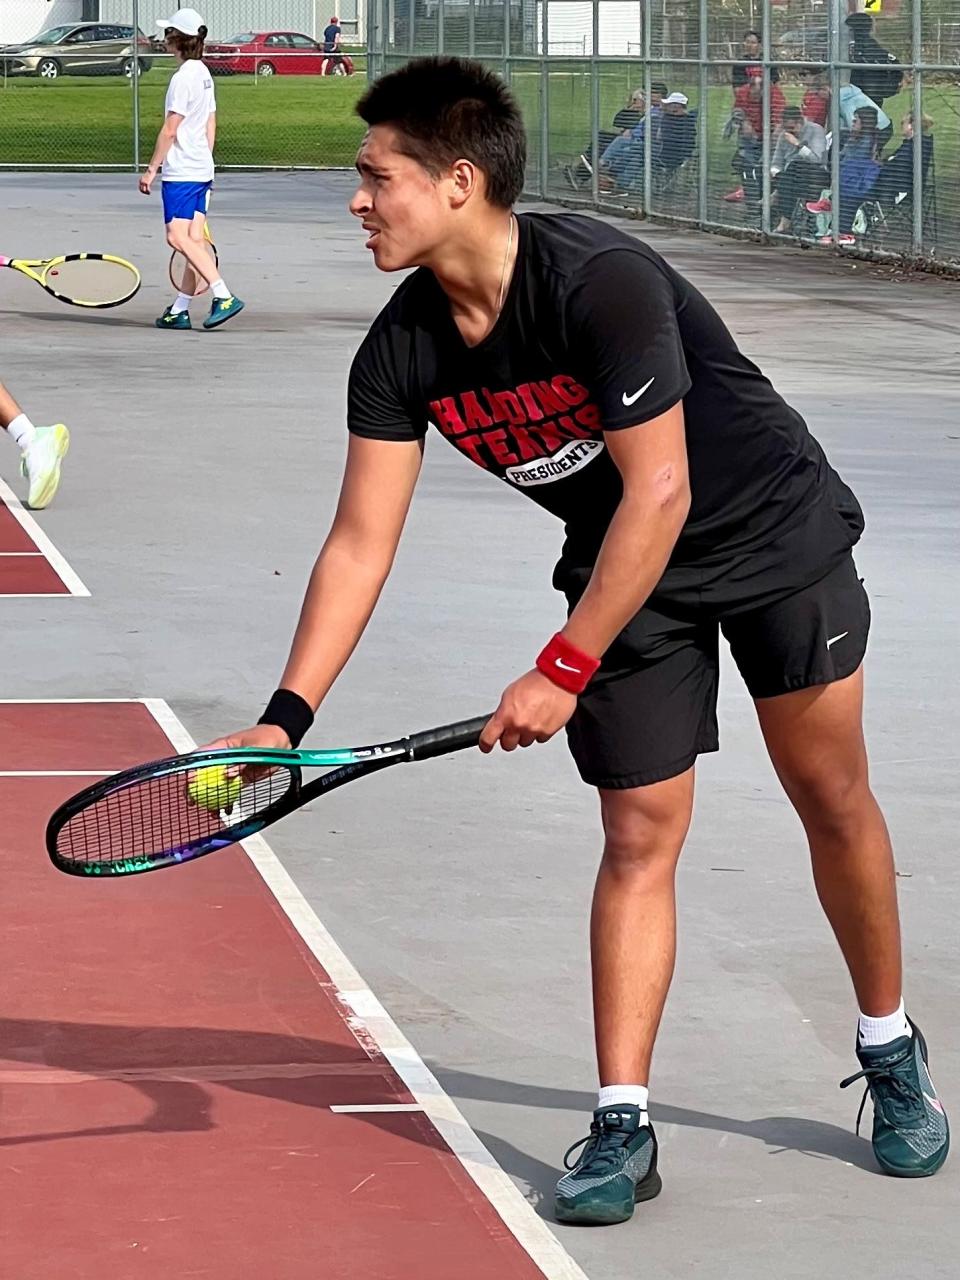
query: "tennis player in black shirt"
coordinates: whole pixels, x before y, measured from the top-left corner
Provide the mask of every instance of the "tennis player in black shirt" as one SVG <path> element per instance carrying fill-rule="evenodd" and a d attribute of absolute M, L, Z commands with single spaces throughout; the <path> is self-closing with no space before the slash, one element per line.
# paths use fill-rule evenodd
<path fill-rule="evenodd" d="M 518 107 L 502 82 L 477 62 L 423 58 L 373 84 L 357 107 L 369 129 L 358 154 L 359 187 L 349 206 L 381 271 L 415 268 L 375 320 L 352 365 L 348 401 L 349 450 L 337 514 L 314 569 L 282 683 L 257 726 L 220 741 L 222 745 L 286 746 L 298 743 L 367 625 L 392 564 L 431 430 L 477 466 L 562 520 L 566 536 L 553 581 L 567 599 L 568 617 L 526 673 L 508 685 L 482 739 L 482 749 L 527 747 L 565 728 L 580 776 L 599 791 L 605 842 L 593 903 L 591 938 L 600 1094 L 588 1137 L 556 1188 L 557 1217 L 583 1223 L 620 1222 L 660 1190 L 656 1141 L 647 1113 L 650 1062 L 675 956 L 675 869 L 691 817 L 696 756 L 717 749 L 718 638 L 723 634 L 751 694 L 774 768 L 806 831 L 818 894 L 848 965 L 860 1012 L 855 1051 L 874 1103 L 873 1147 L 882 1170 L 905 1178 L 933 1174 L 948 1154 L 947 1120 L 928 1073 L 924 1038 L 904 1013 L 894 864 L 886 825 L 869 785 L 862 725 L 863 661 L 871 615 L 851 552 L 863 529 L 860 507 L 799 415 L 742 352 L 711 305 L 649 246 L 596 219 L 512 211 L 525 177 L 525 136 Z"/>

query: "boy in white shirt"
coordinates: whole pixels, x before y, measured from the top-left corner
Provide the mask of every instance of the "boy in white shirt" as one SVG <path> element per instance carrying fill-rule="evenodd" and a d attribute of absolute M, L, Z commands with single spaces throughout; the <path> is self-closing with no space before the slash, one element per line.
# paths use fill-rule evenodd
<path fill-rule="evenodd" d="M 158 26 L 164 30 L 167 49 L 178 59 L 179 67 L 170 80 L 165 101 L 165 121 L 159 133 L 151 161 L 139 183 L 140 192 L 148 194 L 162 164 L 162 198 L 168 245 L 181 252 L 200 277 L 208 283 L 213 295 L 211 311 L 202 324 L 205 329 L 215 328 L 242 310 L 244 303 L 230 293 L 205 247 L 204 231 L 214 176 L 213 148 L 216 130 L 216 105 L 211 72 L 201 60 L 207 29 L 198 11 L 188 8 L 178 10 L 171 18 L 158 20 Z M 175 300 L 154 323 L 161 329 L 192 329 L 188 308 L 194 293 L 179 292 Z"/>

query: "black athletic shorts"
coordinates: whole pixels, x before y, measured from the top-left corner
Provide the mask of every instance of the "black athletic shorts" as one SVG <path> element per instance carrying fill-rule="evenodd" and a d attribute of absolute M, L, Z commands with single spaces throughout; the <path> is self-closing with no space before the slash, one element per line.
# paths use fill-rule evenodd
<path fill-rule="evenodd" d="M 851 554 L 814 584 L 757 609 L 728 613 L 700 613 L 676 609 L 653 598 L 614 641 L 567 727 L 569 745 L 581 776 L 591 786 L 622 789 L 646 785 L 681 774 L 692 766 L 698 754 L 718 750 L 717 701 L 719 677 L 719 636 L 722 631 L 752 698 L 765 698 L 837 681 L 855 673 L 864 656 L 870 623 L 869 602 Z"/>

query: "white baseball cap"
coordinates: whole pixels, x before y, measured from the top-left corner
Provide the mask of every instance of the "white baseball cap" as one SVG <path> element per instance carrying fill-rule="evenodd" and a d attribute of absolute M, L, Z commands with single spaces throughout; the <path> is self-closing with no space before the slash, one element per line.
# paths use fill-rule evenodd
<path fill-rule="evenodd" d="M 198 36 L 200 27 L 204 25 L 203 18 L 195 9 L 189 8 L 178 9 L 174 15 L 167 19 L 157 19 L 157 26 L 163 30 L 172 28 L 188 36 Z"/>
<path fill-rule="evenodd" d="M 661 100 L 663 105 L 671 104 L 688 105 L 688 97 L 682 93 L 678 92 L 672 92 Z"/>

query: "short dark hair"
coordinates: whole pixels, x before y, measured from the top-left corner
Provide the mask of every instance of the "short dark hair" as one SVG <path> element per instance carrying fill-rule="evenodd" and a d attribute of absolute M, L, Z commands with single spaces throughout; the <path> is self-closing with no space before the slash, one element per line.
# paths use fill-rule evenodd
<path fill-rule="evenodd" d="M 651 92 L 658 92 L 663 96 L 667 96 L 668 92 L 669 92 L 667 84 L 663 82 L 651 82 Z"/>
<path fill-rule="evenodd" d="M 400 137 L 399 151 L 413 159 L 435 178 L 460 158 L 472 161 L 486 176 L 486 199 L 495 206 L 510 209 L 520 196 L 525 180 L 526 138 L 521 112 L 515 99 L 501 78 L 478 61 L 448 57 L 428 57 L 413 60 L 376 81 L 357 102 L 356 112 L 369 127 L 381 124 L 393 125 Z"/>
<path fill-rule="evenodd" d="M 743 33 L 742 40 L 745 40 L 751 36 L 755 37 L 758 41 L 762 41 L 762 37 L 760 32 L 754 29 L 748 29 Z"/>
<path fill-rule="evenodd" d="M 879 127 L 879 120 L 877 107 L 864 107 L 855 108 L 853 115 L 859 119 L 864 128 L 873 133 L 877 132 Z"/>
<path fill-rule="evenodd" d="M 803 113 L 799 106 L 788 106 L 783 109 L 781 120 L 792 119 L 803 119 Z"/>
<path fill-rule="evenodd" d="M 171 41 L 184 60 L 202 60 L 207 32 L 206 26 L 200 25 L 197 36 L 189 36 L 174 28 L 167 28 L 165 32 L 165 38 Z"/>

